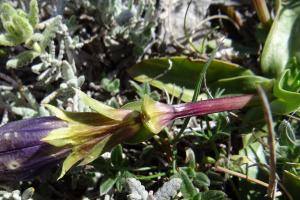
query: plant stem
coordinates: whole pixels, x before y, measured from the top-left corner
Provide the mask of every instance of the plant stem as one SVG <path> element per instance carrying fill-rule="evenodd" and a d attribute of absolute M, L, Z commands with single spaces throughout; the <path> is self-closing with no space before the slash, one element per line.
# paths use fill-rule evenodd
<path fill-rule="evenodd" d="M 268 131 L 268 144 L 270 152 L 270 158 L 269 162 L 270 168 L 269 182 L 268 191 L 268 195 L 271 199 L 275 199 L 276 196 L 275 196 L 277 188 L 276 171 L 276 159 L 275 140 L 275 136 L 274 125 L 272 117 L 271 109 L 266 95 L 263 89 L 259 85 L 258 90 L 259 96 L 262 102 L 263 106 L 264 116 L 267 123 Z"/>
<path fill-rule="evenodd" d="M 139 180 L 150 180 L 155 179 L 159 177 L 162 177 L 166 175 L 166 173 L 162 172 L 160 173 L 159 173 L 147 176 L 137 176 L 135 177 Z"/>
<path fill-rule="evenodd" d="M 212 99 L 201 101 L 182 104 L 176 105 L 174 107 L 175 110 L 174 119 L 189 117 L 195 116 L 199 116 L 213 113 L 227 111 L 241 109 L 245 107 L 252 100 L 254 96 L 252 95 L 242 95 L 244 96 L 228 97 L 222 98 Z"/>
<path fill-rule="evenodd" d="M 218 47 L 214 49 L 211 56 L 207 62 L 205 64 L 197 80 L 197 84 L 196 84 L 192 100 L 192 102 L 198 101 L 197 100 L 200 93 L 201 87 L 204 79 L 206 75 L 206 72 L 208 68 L 212 62 L 215 57 L 216 54 L 219 48 L 219 45 Z M 191 117 L 189 117 L 185 119 L 180 131 L 179 132 L 175 137 L 173 141 L 175 147 L 177 143 L 187 126 L 189 122 L 190 118 Z"/>
<path fill-rule="evenodd" d="M 261 23 L 262 23 L 264 27 L 269 28 L 271 24 L 271 19 L 269 11 L 267 7 L 266 2 L 265 0 L 252 0 L 253 3 L 259 19 Z"/>
<path fill-rule="evenodd" d="M 174 138 L 172 146 L 173 146 L 172 151 L 172 165 L 173 173 L 177 172 L 176 171 L 176 164 L 177 148 L 177 144 L 179 141 L 181 135 L 185 129 L 189 121 L 190 117 L 195 116 L 204 115 L 212 113 L 227 111 L 241 109 L 248 105 L 254 97 L 254 95 L 242 95 L 244 96 L 229 97 L 213 99 L 205 100 L 203 101 L 193 102 L 182 104 L 174 105 L 174 114 L 173 119 L 183 118 L 187 117 L 184 124 L 183 123 L 183 127 L 175 138 Z"/>
<path fill-rule="evenodd" d="M 215 171 L 226 173 L 231 175 L 234 176 L 244 179 L 245 179 L 249 181 L 257 184 L 267 188 L 269 187 L 269 184 L 259 180 L 237 172 L 224 168 L 220 166 L 216 166 L 215 169 Z"/>

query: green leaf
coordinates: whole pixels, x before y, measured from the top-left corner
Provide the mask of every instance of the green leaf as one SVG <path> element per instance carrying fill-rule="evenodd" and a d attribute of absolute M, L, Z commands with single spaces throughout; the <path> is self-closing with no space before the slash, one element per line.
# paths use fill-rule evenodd
<path fill-rule="evenodd" d="M 202 193 L 198 193 L 190 200 L 202 200 L 202 195 L 201 197 Z"/>
<path fill-rule="evenodd" d="M 11 34 L 7 33 L 3 34 L 0 34 L 0 46 L 15 46 L 21 43 L 22 41 L 17 37 Z"/>
<path fill-rule="evenodd" d="M 186 154 L 186 162 L 191 169 L 195 169 L 196 167 L 196 160 L 194 150 L 193 152 L 192 148 L 188 148 L 185 150 Z"/>
<path fill-rule="evenodd" d="M 201 195 L 201 200 L 226 200 L 228 199 L 226 194 L 224 192 L 215 190 L 211 190 L 209 191 L 203 192 Z"/>
<path fill-rule="evenodd" d="M 295 200 L 300 198 L 300 192 L 299 194 L 300 188 L 300 180 L 299 176 L 297 176 L 285 170 L 284 172 L 283 179 L 283 184 L 285 188 L 291 195 Z"/>
<path fill-rule="evenodd" d="M 34 31 L 33 32 L 33 28 L 27 19 L 18 15 L 16 15 L 12 17 L 12 22 L 13 22 L 17 32 L 18 36 L 20 36 L 21 37 L 23 42 L 24 42 L 32 36 Z"/>
<path fill-rule="evenodd" d="M 0 47 L 0 58 L 3 57 L 7 56 L 8 53 L 6 49 L 1 49 Z M 1 34 L 0 37 L 1 38 Z M 1 39 L 0 40 L 1 41 Z M 1 44 L 1 42 L 0 43 Z M 1 45 L 0 45 L 0 46 L 1 46 Z"/>
<path fill-rule="evenodd" d="M 196 196 L 198 192 L 194 185 L 193 184 L 191 180 L 188 176 L 186 172 L 184 170 L 180 169 L 179 172 L 180 177 L 182 181 L 181 188 L 180 190 L 185 200 L 186 199 L 193 199 L 195 195 Z"/>
<path fill-rule="evenodd" d="M 29 8 L 30 6 L 28 17 L 29 21 L 33 28 L 34 27 L 39 23 L 39 10 L 37 0 L 31 0 L 30 3 Z"/>
<path fill-rule="evenodd" d="M 101 196 L 105 194 L 111 190 L 117 181 L 118 180 L 118 176 L 113 176 L 115 177 L 106 177 L 106 179 L 101 183 L 100 188 L 100 194 Z"/>
<path fill-rule="evenodd" d="M 16 28 L 16 26 L 12 21 L 8 21 L 8 22 L 3 23 L 3 25 L 5 28 L 7 32 L 7 34 L 12 36 L 12 38 L 14 38 L 19 45 L 21 43 L 24 42 L 23 38 L 21 34 L 21 32 L 20 34 L 17 26 Z"/>
<path fill-rule="evenodd" d="M 291 147 L 295 146 L 296 142 L 296 135 L 291 124 L 286 120 L 283 120 L 280 124 L 278 128 L 278 133 L 280 134 L 279 136 L 279 140 L 281 145 L 285 145 Z"/>
<path fill-rule="evenodd" d="M 28 15 L 25 11 L 21 9 L 17 9 L 16 12 L 17 10 L 17 15 L 22 16 L 20 17 L 27 18 L 28 16 Z"/>
<path fill-rule="evenodd" d="M 10 59 L 6 64 L 6 67 L 9 69 L 16 69 L 24 66 L 30 63 L 37 57 L 41 54 L 40 53 L 30 50 L 29 50 L 21 53 L 14 58 Z"/>
<path fill-rule="evenodd" d="M 267 160 L 265 150 L 263 146 L 260 142 L 255 142 L 257 139 L 262 137 L 262 135 L 250 134 L 243 136 L 243 141 L 244 149 L 240 150 L 239 155 L 235 159 L 236 161 L 232 167 L 234 171 L 237 171 L 249 177 L 255 178 L 265 182 L 269 181 L 268 180 L 268 173 L 264 170 L 259 167 L 258 163 L 265 165 L 267 164 Z M 253 199 L 254 197 L 258 197 L 255 199 L 264 199 L 266 192 L 266 188 L 254 183 L 249 182 L 249 181 L 244 179 L 240 179 L 239 184 L 239 192 L 242 199 Z"/>
<path fill-rule="evenodd" d="M 33 196 L 35 191 L 34 187 L 30 187 L 26 189 L 22 194 L 21 199 L 26 200 L 32 199 L 32 195 Z"/>
<path fill-rule="evenodd" d="M 273 23 L 265 44 L 262 54 L 261 59 L 261 66 L 262 70 L 267 76 L 272 77 L 279 77 L 288 64 L 288 63 L 292 57 L 297 56 L 299 57 L 300 44 L 300 40 L 299 36 L 300 32 L 300 2 L 297 0 L 291 0 L 289 1 L 281 1 L 281 4 Z"/>
<path fill-rule="evenodd" d="M 147 60 L 141 62 L 135 65 L 128 70 L 128 72 L 135 80 L 143 83 L 148 82 L 153 86 L 166 91 L 172 95 L 179 97 L 184 101 L 187 102 L 191 101 L 193 95 L 196 82 L 199 75 L 201 73 L 206 61 L 201 59 L 197 60 L 191 60 L 185 57 L 173 57 L 169 58 L 163 58 Z M 272 87 L 272 81 L 263 77 L 254 75 L 253 72 L 238 65 L 218 60 L 213 60 L 206 72 L 206 82 L 209 89 L 215 92 L 218 88 L 225 89 L 225 94 L 234 94 L 251 93 L 256 92 L 256 88 L 257 84 L 261 84 L 268 89 Z"/>
<path fill-rule="evenodd" d="M 112 94 L 113 94 L 113 95 L 118 93 L 120 89 L 120 80 L 118 79 L 114 79 L 112 80 L 107 78 L 103 78 L 101 81 L 101 84 L 104 89 Z"/>
<path fill-rule="evenodd" d="M 14 7 L 9 3 L 2 3 L 0 9 L 0 17 L 3 24 L 7 22 L 8 21 L 10 21 L 11 17 L 17 14 L 16 9 L 14 9 Z M 4 27 L 5 29 L 5 26 Z"/>
<path fill-rule="evenodd" d="M 210 180 L 206 174 L 201 172 L 197 172 L 193 182 L 194 182 L 194 184 L 198 187 L 209 187 L 210 185 Z"/>
<path fill-rule="evenodd" d="M 267 164 L 266 158 L 265 154 L 264 149 L 261 143 L 257 142 L 252 142 L 248 144 L 239 152 L 240 157 L 241 156 L 245 156 L 247 159 L 247 165 L 245 164 L 241 166 L 237 166 L 241 168 L 243 174 L 245 174 L 250 177 L 257 178 L 258 174 L 260 170 L 258 166 L 254 165 L 257 163 Z M 249 164 L 251 167 L 248 168 Z"/>
<path fill-rule="evenodd" d="M 280 78 L 277 79 L 274 85 L 274 96 L 285 101 L 290 101 L 292 102 L 300 105 L 299 100 L 300 102 L 300 93 L 299 93 L 295 91 L 291 91 L 293 90 L 286 87 L 288 87 L 287 82 L 289 81 L 293 81 L 291 75 L 291 71 L 289 70 L 285 70 L 282 74 Z M 298 81 L 300 80 L 295 80 Z M 297 89 L 299 89 L 298 87 Z"/>
<path fill-rule="evenodd" d="M 111 155 L 111 163 L 116 167 L 121 167 L 123 163 L 122 152 L 123 154 L 122 146 L 120 145 L 118 145 L 112 150 Z"/>
<path fill-rule="evenodd" d="M 293 81 L 291 76 L 291 72 L 289 69 L 284 71 L 281 75 L 276 81 L 274 85 L 274 91 L 273 89 L 274 96 L 278 98 L 279 99 L 277 99 L 271 103 L 271 111 L 277 114 L 286 114 L 292 112 L 296 110 L 300 107 L 300 93 L 297 92 L 299 91 L 293 91 L 293 89 L 289 88 L 287 83 Z M 294 90 L 298 90 L 299 88 L 294 89 Z M 300 80 L 296 80 L 294 81 L 299 81 Z"/>

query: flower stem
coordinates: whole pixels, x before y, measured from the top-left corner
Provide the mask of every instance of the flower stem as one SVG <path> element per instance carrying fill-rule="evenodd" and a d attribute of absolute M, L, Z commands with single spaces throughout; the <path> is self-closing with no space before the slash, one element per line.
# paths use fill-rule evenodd
<path fill-rule="evenodd" d="M 176 105 L 174 107 L 175 112 L 174 117 L 174 119 L 182 118 L 186 117 L 199 116 L 213 113 L 227 111 L 241 109 L 245 107 L 253 98 L 253 95 L 242 95 L 244 96 L 228 97 L 215 99 L 211 99 L 202 101 L 187 103 Z"/>
<path fill-rule="evenodd" d="M 271 23 L 271 19 L 269 11 L 265 0 L 252 0 L 253 3 L 257 13 L 258 17 L 260 21 L 263 25 L 264 26 L 268 28 L 270 27 Z"/>

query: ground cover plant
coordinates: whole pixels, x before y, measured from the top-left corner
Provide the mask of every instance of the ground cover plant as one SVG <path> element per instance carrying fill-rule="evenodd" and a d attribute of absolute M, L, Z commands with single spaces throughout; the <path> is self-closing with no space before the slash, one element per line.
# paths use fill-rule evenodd
<path fill-rule="evenodd" d="M 138 199 L 142 200 L 189 199 L 298 199 L 300 186 L 299 169 L 299 109 L 300 105 L 299 50 L 299 30 L 300 4 L 297 0 L 266 1 L 262 0 L 244 1 L 225 1 L 103 0 L 85 0 L 27 1 L 1 0 L 0 5 L 0 160 L 0 199 Z"/>

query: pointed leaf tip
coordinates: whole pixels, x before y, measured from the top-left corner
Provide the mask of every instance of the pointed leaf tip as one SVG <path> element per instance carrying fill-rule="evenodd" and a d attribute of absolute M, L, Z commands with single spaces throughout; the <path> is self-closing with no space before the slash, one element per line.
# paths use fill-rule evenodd
<path fill-rule="evenodd" d="M 114 120 L 121 121 L 129 114 L 133 111 L 129 110 L 123 109 L 116 109 L 106 105 L 90 97 L 86 94 L 78 89 L 74 88 L 75 92 L 76 91 L 80 98 L 83 103 L 87 105 L 92 109 L 102 115 Z"/>
<path fill-rule="evenodd" d="M 83 155 L 82 157 L 79 153 L 76 152 L 71 153 L 65 160 L 64 160 L 61 171 L 60 175 L 57 180 L 60 180 L 66 173 L 66 172 L 70 170 L 72 166 L 73 166 L 82 159 Z"/>

